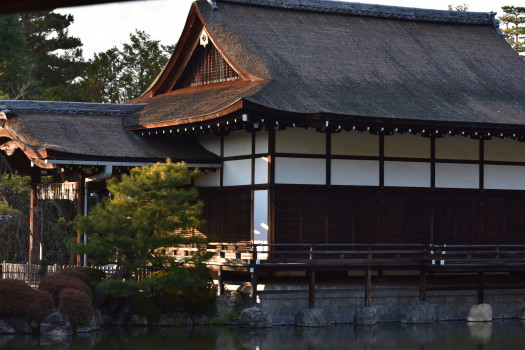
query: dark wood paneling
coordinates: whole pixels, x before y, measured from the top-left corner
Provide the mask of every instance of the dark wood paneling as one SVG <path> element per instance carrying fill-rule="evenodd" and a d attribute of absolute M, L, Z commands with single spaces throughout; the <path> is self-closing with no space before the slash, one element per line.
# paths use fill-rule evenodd
<path fill-rule="evenodd" d="M 251 190 L 250 188 L 199 188 L 200 198 L 204 203 L 203 218 L 207 222 L 198 230 L 204 235 L 220 242 L 245 242 L 251 240 Z"/>

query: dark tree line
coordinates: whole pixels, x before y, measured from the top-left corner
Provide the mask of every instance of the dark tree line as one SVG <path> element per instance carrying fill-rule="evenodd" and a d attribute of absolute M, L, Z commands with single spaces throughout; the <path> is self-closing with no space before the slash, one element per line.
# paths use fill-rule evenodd
<path fill-rule="evenodd" d="M 159 41 L 152 39 L 147 33 L 137 30 L 129 35 L 129 41 L 120 48 L 114 47 L 104 52 L 96 53 L 92 59 L 87 60 L 83 59 L 82 44 L 80 39 L 69 35 L 68 28 L 73 22 L 73 16 L 59 14 L 52 11 L 37 12 L 0 16 L 0 99 L 23 99 L 101 102 L 122 102 L 138 97 L 155 78 L 169 57 L 172 47 L 161 45 Z"/>

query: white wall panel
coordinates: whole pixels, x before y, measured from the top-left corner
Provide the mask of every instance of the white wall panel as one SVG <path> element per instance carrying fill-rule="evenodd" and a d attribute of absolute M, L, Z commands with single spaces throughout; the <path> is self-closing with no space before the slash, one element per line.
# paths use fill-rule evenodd
<path fill-rule="evenodd" d="M 313 129 L 295 128 L 288 128 L 285 130 L 279 130 L 275 132 L 276 152 L 281 153 L 315 154 L 326 154 L 326 134 L 324 133 L 318 132 Z"/>
<path fill-rule="evenodd" d="M 289 158 L 279 157 L 275 159 L 275 183 L 294 184 L 326 184 L 326 163 L 325 159 L 299 158 Z"/>
<path fill-rule="evenodd" d="M 494 139 L 485 141 L 484 146 L 484 159 L 487 161 L 508 161 L 525 162 L 525 143 L 513 139 L 505 138 L 506 139 L 492 138 Z"/>
<path fill-rule="evenodd" d="M 525 166 L 495 165 L 484 165 L 484 188 L 489 189 L 497 189 L 520 190 L 525 190 Z"/>
<path fill-rule="evenodd" d="M 251 159 L 242 159 L 244 160 L 224 161 L 223 166 L 224 175 L 223 178 L 223 185 L 226 186 L 251 185 Z"/>
<path fill-rule="evenodd" d="M 254 243 L 268 243 L 268 233 L 269 229 L 268 212 L 268 190 L 254 190 L 254 208 L 253 237 Z"/>
<path fill-rule="evenodd" d="M 257 131 L 255 137 L 255 153 L 258 154 L 267 154 L 269 149 L 268 146 L 268 132 L 266 131 Z"/>
<path fill-rule="evenodd" d="M 479 188 L 479 165 L 473 164 L 462 164 L 440 163 L 436 163 L 436 187 L 447 188 Z"/>
<path fill-rule="evenodd" d="M 422 158 L 430 158 L 430 138 L 426 138 L 419 135 L 408 134 L 396 134 L 384 137 L 385 147 L 385 157 L 399 157 Z"/>
<path fill-rule="evenodd" d="M 247 155 L 251 155 L 252 151 L 252 133 L 242 130 L 230 132 L 228 135 L 224 135 L 224 157 Z"/>
<path fill-rule="evenodd" d="M 331 162 L 331 185 L 350 185 L 373 186 L 379 186 L 379 161 L 365 160 L 351 160 L 333 159 Z"/>
<path fill-rule="evenodd" d="M 257 184 L 267 184 L 268 182 L 268 169 L 269 165 L 268 161 L 268 157 L 263 157 L 259 158 L 255 158 L 255 170 L 254 183 Z"/>
<path fill-rule="evenodd" d="M 206 135 L 203 135 L 198 138 L 198 142 L 206 149 L 211 152 L 217 155 L 220 155 L 220 137 L 218 136 L 213 135 L 209 134 L 204 134 Z"/>
<path fill-rule="evenodd" d="M 331 149 L 333 155 L 343 155 L 366 156 L 379 156 L 379 136 L 371 134 L 367 132 L 351 131 L 350 132 L 342 131 L 343 132 L 331 134 Z"/>
<path fill-rule="evenodd" d="M 385 186 L 415 187 L 430 187 L 431 182 L 430 163 L 422 162 L 408 162 L 386 161 L 384 167 L 385 174 L 384 175 Z"/>
<path fill-rule="evenodd" d="M 442 138 L 436 138 L 436 159 L 447 159 L 470 160 L 479 160 L 479 140 L 476 140 L 469 137 L 459 136 L 451 136 L 447 135 Z"/>
<path fill-rule="evenodd" d="M 217 169 L 217 171 L 207 171 L 205 174 L 204 172 L 200 172 L 198 176 L 195 178 L 194 182 L 196 187 L 219 187 L 220 185 L 220 173 L 221 169 Z"/>

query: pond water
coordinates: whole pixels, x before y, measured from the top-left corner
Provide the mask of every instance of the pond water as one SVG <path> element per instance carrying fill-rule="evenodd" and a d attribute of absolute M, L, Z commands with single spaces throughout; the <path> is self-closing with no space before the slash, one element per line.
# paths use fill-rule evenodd
<path fill-rule="evenodd" d="M 447 350 L 486 350 L 493 349 L 502 350 L 525 349 L 525 323 L 514 320 L 504 320 L 491 323 L 469 324 L 465 322 L 443 322 L 431 325 L 380 324 L 370 327 L 347 325 L 339 325 L 323 328 L 274 327 L 269 329 L 252 330 L 237 328 L 219 327 L 171 328 L 167 329 L 113 328 L 103 330 L 87 335 L 76 335 L 66 343 L 61 344 L 36 336 L 0 336 L 0 349 L 70 349 L 87 350 L 91 349 L 104 350 L 114 349 L 127 350 L 140 350 L 185 349 L 194 350 L 233 349 L 237 350 L 292 349 L 318 350 L 323 349 L 345 349 L 386 350 L 407 349 L 428 350 L 432 349 Z"/>

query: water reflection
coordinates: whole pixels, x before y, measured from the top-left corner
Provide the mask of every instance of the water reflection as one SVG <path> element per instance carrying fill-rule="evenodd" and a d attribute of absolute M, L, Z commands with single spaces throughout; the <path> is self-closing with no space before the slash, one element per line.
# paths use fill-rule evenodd
<path fill-rule="evenodd" d="M 33 349 L 104 350 L 108 349 L 137 350 L 190 349 L 194 350 L 205 349 L 263 350 L 268 349 L 301 349 L 316 350 L 331 349 L 387 350 L 406 349 L 428 350 L 437 349 L 458 350 L 479 349 L 484 350 L 499 349 L 511 350 L 524 348 L 525 340 L 525 324 L 518 321 L 510 320 L 488 323 L 442 322 L 438 324 L 424 325 L 382 324 L 371 327 L 358 327 L 351 325 L 339 325 L 326 328 L 311 328 L 277 327 L 253 330 L 237 328 L 217 327 L 171 328 L 149 330 L 142 328 L 111 328 L 91 334 L 76 335 L 62 344 L 53 340 L 35 336 L 18 336 L 6 335 L 0 336 L 0 349 Z"/>

